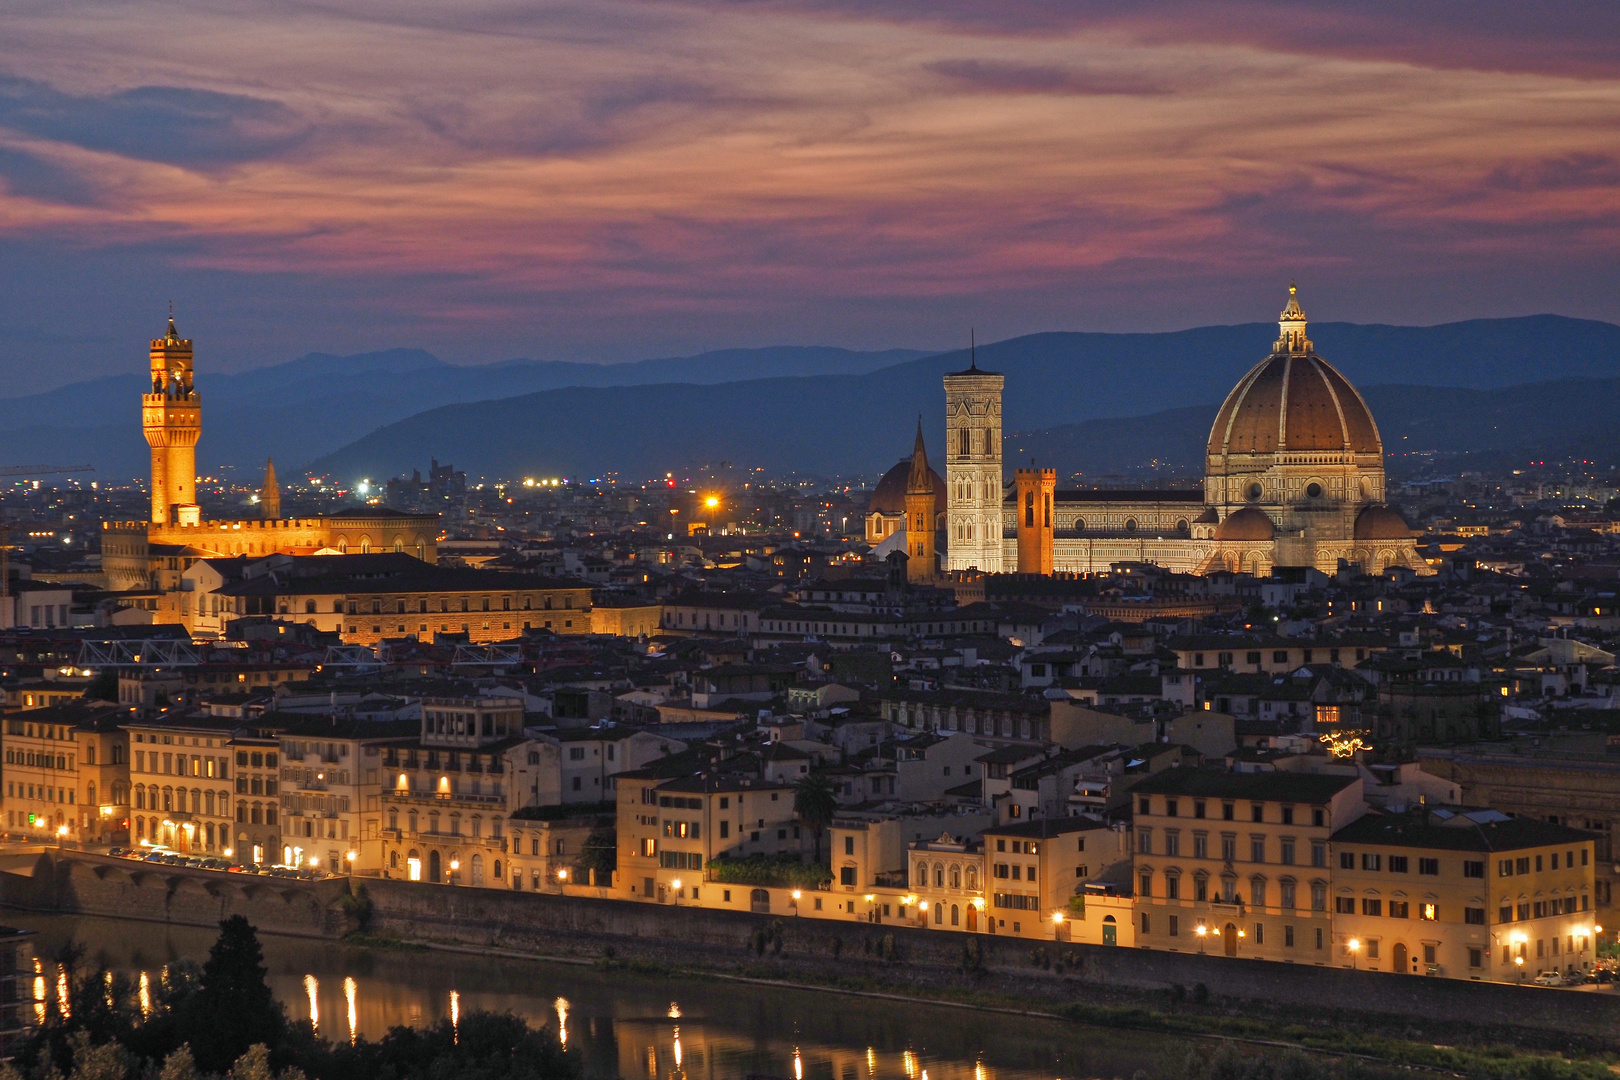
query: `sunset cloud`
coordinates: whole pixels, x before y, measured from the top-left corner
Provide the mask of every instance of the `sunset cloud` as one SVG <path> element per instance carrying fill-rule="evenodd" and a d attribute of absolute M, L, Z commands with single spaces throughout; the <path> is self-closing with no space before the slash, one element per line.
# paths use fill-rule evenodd
<path fill-rule="evenodd" d="M 969 319 L 999 335 L 1046 329 L 1151 329 L 1269 317 L 1279 280 L 1314 274 L 1319 317 L 1421 321 L 1546 309 L 1615 318 L 1620 174 L 1610 135 L 1620 118 L 1620 74 L 1602 40 L 1616 18 L 1607 7 L 1473 5 L 1467 20 L 1421 5 L 1070 3 L 649 2 L 234 6 L 128 0 L 124 4 L 35 2 L 10 10 L 0 39 L 0 245 L 20 296 L 0 358 L 26 379 L 53 322 L 81 328 L 52 377 L 117 370 L 150 327 L 131 323 L 176 293 L 235 366 L 321 350 L 417 344 L 462 361 L 527 355 L 607 360 L 766 341 L 946 347 Z"/>

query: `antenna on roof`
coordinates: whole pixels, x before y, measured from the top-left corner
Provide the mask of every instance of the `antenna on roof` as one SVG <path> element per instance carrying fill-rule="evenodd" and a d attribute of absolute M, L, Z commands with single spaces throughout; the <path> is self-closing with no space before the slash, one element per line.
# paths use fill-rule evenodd
<path fill-rule="evenodd" d="M 976 333 L 975 328 L 970 327 L 970 370 L 976 370 Z"/>

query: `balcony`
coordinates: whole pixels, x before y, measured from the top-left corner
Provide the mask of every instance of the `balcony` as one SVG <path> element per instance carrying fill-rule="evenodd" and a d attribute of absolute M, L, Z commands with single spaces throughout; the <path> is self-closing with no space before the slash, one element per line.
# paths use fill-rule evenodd
<path fill-rule="evenodd" d="M 443 793 L 394 789 L 385 793 L 385 797 L 390 799 L 426 803 L 471 803 L 481 805 L 497 805 L 505 803 L 503 794 Z"/>

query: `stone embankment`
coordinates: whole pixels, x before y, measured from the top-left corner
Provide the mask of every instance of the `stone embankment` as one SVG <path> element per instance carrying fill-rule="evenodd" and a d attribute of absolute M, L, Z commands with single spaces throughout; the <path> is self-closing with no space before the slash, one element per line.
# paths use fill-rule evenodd
<path fill-rule="evenodd" d="M 1095 1000 L 1098 991 L 1153 992 L 1204 985 L 1212 996 L 1331 1012 L 1382 1013 L 1414 1026 L 1425 1022 L 1495 1024 L 1614 1040 L 1620 1028 L 1620 991 L 1556 990 L 1155 951 L 1027 940 L 647 903 L 358 878 L 370 901 L 371 934 L 587 961 L 606 957 L 726 971 L 769 968 L 787 979 L 857 978 L 904 993 L 907 987 L 959 985 L 1027 999 L 1032 1009 L 1054 1008 L 1066 1000 Z M 347 878 L 308 882 L 143 864 L 89 853 L 53 851 L 0 857 L 0 905 L 11 908 L 209 926 L 230 915 L 242 914 L 264 931 L 336 939 L 353 927 Z"/>

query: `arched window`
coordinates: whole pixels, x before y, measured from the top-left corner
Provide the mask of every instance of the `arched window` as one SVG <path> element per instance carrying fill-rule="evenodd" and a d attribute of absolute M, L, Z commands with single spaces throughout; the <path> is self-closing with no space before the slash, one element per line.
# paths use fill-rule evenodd
<path fill-rule="evenodd" d="M 976 867 L 969 866 L 966 871 L 966 887 L 969 891 L 978 889 L 977 874 Z"/>
<path fill-rule="evenodd" d="M 926 887 L 928 882 L 928 868 L 926 862 L 920 862 L 916 864 L 916 870 L 913 883 L 919 887 Z"/>
<path fill-rule="evenodd" d="M 949 875 L 950 881 L 950 887 L 953 889 L 960 889 L 962 884 L 961 879 L 961 869 L 954 865 L 950 869 Z"/>
<path fill-rule="evenodd" d="M 363 554 L 370 553 L 371 549 L 371 544 L 369 536 L 363 536 L 360 541 L 360 552 Z"/>
<path fill-rule="evenodd" d="M 336 549 L 341 553 L 346 554 L 348 549 L 347 538 L 340 536 L 336 542 Z"/>
<path fill-rule="evenodd" d="M 945 883 L 943 864 L 936 863 L 934 867 L 934 883 L 936 887 L 943 888 Z"/>

